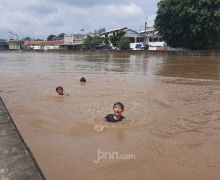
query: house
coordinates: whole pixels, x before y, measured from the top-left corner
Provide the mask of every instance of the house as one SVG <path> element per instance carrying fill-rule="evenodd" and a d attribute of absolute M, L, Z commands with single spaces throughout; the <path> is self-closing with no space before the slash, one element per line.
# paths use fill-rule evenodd
<path fill-rule="evenodd" d="M 9 49 L 7 41 L 8 40 L 0 39 L 0 50 L 5 50 Z"/>
<path fill-rule="evenodd" d="M 19 50 L 23 48 L 24 46 L 24 41 L 20 40 L 18 40 L 18 38 L 17 34 L 10 32 L 8 34 L 7 44 L 8 43 L 9 50 Z"/>
<path fill-rule="evenodd" d="M 141 31 L 140 34 L 144 35 L 146 38 L 146 42 L 149 46 L 149 50 L 167 50 L 167 46 L 166 42 L 162 40 L 157 31 L 152 27 L 148 27 L 146 30 L 146 33 L 145 31 Z"/>
<path fill-rule="evenodd" d="M 124 31 L 125 33 L 125 35 L 123 35 L 129 39 L 131 43 L 130 44 L 130 48 L 133 50 L 139 50 L 143 48 L 144 38 L 144 36 L 136 31 L 133 30 L 126 27 L 122 27 L 124 28 L 113 29 L 115 30 L 107 31 L 106 32 L 99 34 L 104 37 L 106 36 L 110 37 L 108 36 L 114 35 L 112 34 L 120 31 Z M 110 44 L 113 48 L 115 48 L 111 45 L 113 44 Z"/>
<path fill-rule="evenodd" d="M 62 48 L 64 44 L 64 40 L 55 40 L 51 41 L 45 41 L 42 43 L 44 51 L 45 50 L 55 50 L 62 49 Z"/>
<path fill-rule="evenodd" d="M 83 37 L 86 35 L 80 34 L 70 34 L 68 35 L 64 35 L 64 45 L 65 49 L 81 49 L 83 45 Z"/>
<path fill-rule="evenodd" d="M 26 40 L 25 39 L 24 44 L 25 49 L 43 50 L 56 50 L 62 48 L 62 47 L 64 43 L 64 41 L 62 40 L 54 40 L 50 41 L 40 40 Z"/>
<path fill-rule="evenodd" d="M 9 51 L 10 50 L 18 50 L 23 49 L 24 45 L 24 41 L 20 40 L 8 40 Z"/>
<path fill-rule="evenodd" d="M 85 39 L 89 36 L 93 37 L 97 34 L 96 33 L 88 32 L 90 33 L 82 34 L 73 34 L 65 35 L 64 38 L 64 48 L 67 49 L 73 49 L 77 50 L 85 48 L 84 47 L 84 43 Z"/>

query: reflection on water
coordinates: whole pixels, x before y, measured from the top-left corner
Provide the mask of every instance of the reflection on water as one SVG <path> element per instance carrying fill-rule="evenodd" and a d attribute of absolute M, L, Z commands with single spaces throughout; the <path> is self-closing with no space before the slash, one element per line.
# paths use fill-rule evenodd
<path fill-rule="evenodd" d="M 102 55 L 89 55 L 53 54 L 46 53 L 48 54 L 30 53 L 26 54 L 18 53 L 1 53 L 0 56 L 1 61 L 0 68 L 1 73 L 6 73 L 18 75 L 22 75 L 31 74 L 36 75 L 41 74 L 50 75 L 57 74 L 55 75 L 66 74 L 75 74 L 79 73 L 88 74 L 112 74 L 119 73 L 128 74 L 149 75 L 153 75 L 175 77 L 182 77 L 208 79 L 219 79 L 220 74 L 219 73 L 220 65 L 218 57 L 194 57 L 186 56 L 188 57 L 179 56 L 181 57 L 173 56 L 165 56 L 165 57 L 157 55 L 158 56 L 136 55 L 114 55 L 110 54 Z"/>
<path fill-rule="evenodd" d="M 12 73 L 20 75 L 33 74 L 35 75 L 40 74 L 71 74 L 79 73 L 88 74 L 109 74 L 122 73 L 127 74 L 150 75 L 166 76 L 175 77 L 182 77 L 208 79 L 219 79 L 220 62 L 218 57 L 194 57 L 186 56 L 188 57 L 165 56 L 165 57 L 157 55 L 158 56 L 136 55 L 125 55 L 118 56 L 110 54 L 104 55 L 88 55 L 58 54 L 48 53 L 44 54 L 34 53 L 10 53 L 0 53 L 0 69 L 1 73 Z"/>
<path fill-rule="evenodd" d="M 40 165 L 47 179 L 57 180 L 64 179 L 144 179 L 160 179 L 193 179 L 197 180 L 220 179 L 220 145 L 219 141 L 220 135 L 220 100 L 220 59 L 216 57 L 179 57 L 154 55 L 100 54 L 88 55 L 84 54 L 34 53 L 0 52 L 0 93 L 17 125 Z M 122 101 L 125 106 L 125 120 L 117 123 L 109 123 L 103 120 L 104 115 L 112 113 L 112 105 L 117 101 Z M 97 159 L 97 152 L 98 148 L 105 152 L 119 152 L 119 154 L 134 154 L 136 158 L 131 160 L 104 160 L 97 164 L 93 164 L 92 160 Z M 70 96 L 57 96 L 55 90 L 58 85 L 62 86 Z M 78 81 L 83 75 L 87 80 L 86 84 L 82 84 Z"/>
<path fill-rule="evenodd" d="M 192 78 L 211 79 L 219 79 L 220 75 L 220 70 L 219 57 L 172 57 L 168 57 L 164 59 L 163 59 L 160 70 L 156 73 L 161 76 L 180 77 Z"/>

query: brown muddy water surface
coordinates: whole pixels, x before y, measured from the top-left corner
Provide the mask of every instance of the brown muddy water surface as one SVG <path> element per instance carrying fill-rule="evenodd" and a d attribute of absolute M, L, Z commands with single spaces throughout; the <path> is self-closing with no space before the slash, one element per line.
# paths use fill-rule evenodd
<path fill-rule="evenodd" d="M 111 180 L 147 180 L 183 180 L 187 179 L 196 180 L 220 180 L 220 57 L 181 57 L 153 55 L 85 55 L 42 53 L 0 52 L 0 93 L 20 131 L 48 180 L 70 180 L 74 179 L 87 180 L 93 179 L 98 180 L 106 179 Z M 112 113 L 112 106 L 115 101 L 120 101 L 124 103 L 126 120 L 118 123 L 106 123 L 102 118 L 108 113 Z M 58 97 L 55 93 L 55 87 L 61 84 L 70 96 Z M 85 85 L 80 84 L 79 80 L 84 75 L 88 81 Z M 131 154 L 133 158 L 121 158 Z M 103 155 L 97 164 L 98 156 Z M 117 156 L 109 156 L 117 152 Z"/>

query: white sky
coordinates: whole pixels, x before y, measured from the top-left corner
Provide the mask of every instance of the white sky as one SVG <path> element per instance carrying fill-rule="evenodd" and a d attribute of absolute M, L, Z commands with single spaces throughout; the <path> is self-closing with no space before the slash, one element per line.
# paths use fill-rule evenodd
<path fill-rule="evenodd" d="M 148 17 L 148 23 L 151 27 L 153 24 L 157 9 L 157 4 L 160 0 L 0 0 L 0 10 L 1 14 L 0 19 L 0 38 L 7 38 L 7 33 L 10 31 L 17 33 L 20 39 L 27 36 L 34 38 L 47 38 L 48 34 L 53 34 L 57 35 L 61 33 L 71 34 L 72 33 L 80 33 L 80 29 L 85 29 L 85 32 L 93 32 L 101 27 L 105 27 L 108 30 L 123 27 L 127 27 L 139 31 L 141 26 L 144 31 L 144 24 L 146 16 Z"/>

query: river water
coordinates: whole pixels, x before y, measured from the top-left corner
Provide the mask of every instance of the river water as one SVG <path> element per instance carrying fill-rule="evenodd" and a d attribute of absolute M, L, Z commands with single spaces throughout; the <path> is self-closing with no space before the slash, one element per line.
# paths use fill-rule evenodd
<path fill-rule="evenodd" d="M 0 94 L 26 142 L 30 148 L 47 179 L 52 180 L 69 180 L 76 179 L 87 180 L 91 179 L 100 180 L 104 179 L 113 180 L 147 180 L 181 180 L 190 179 L 197 180 L 220 180 L 220 57 L 204 57 L 149 55 L 128 55 L 82 54 L 11 52 L 0 52 Z M 127 119 L 118 123 L 108 123 L 103 120 L 104 115 L 112 112 L 112 105 L 117 101 L 121 101 L 125 106 L 124 115 Z M 56 95 L 55 88 L 59 85 L 63 86 L 68 96 L 60 97 Z M 87 80 L 87 84 L 80 84 L 79 80 L 84 75 Z"/>

